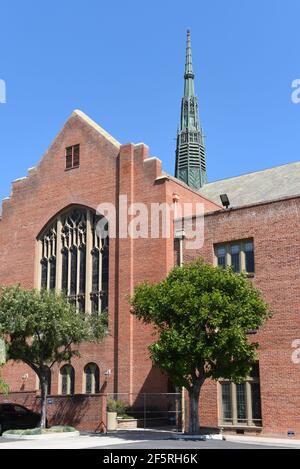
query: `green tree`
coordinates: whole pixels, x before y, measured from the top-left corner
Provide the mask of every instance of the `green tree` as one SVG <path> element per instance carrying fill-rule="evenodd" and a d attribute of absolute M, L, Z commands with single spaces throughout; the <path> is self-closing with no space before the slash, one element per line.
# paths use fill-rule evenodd
<path fill-rule="evenodd" d="M 145 283 L 137 286 L 131 301 L 132 313 L 145 323 L 154 325 L 159 339 L 149 347 L 150 353 L 153 363 L 169 376 L 174 385 L 187 388 L 189 398 L 189 433 L 199 432 L 199 407 L 200 391 L 206 379 L 217 380 L 221 378 L 230 379 L 238 383 L 245 379 L 256 359 L 256 351 L 258 344 L 248 342 L 247 335 L 248 330 L 257 330 L 270 315 L 269 310 L 258 291 L 244 274 L 236 274 L 230 269 L 226 270 L 198 261 L 173 269 L 164 281 L 154 285 Z"/>
<path fill-rule="evenodd" d="M 1 368 L 6 362 L 6 351 L 5 342 L 4 338 L 0 336 L 0 394 L 7 394 L 9 390 L 9 389 L 8 385 L 4 382 L 1 376 Z"/>
<path fill-rule="evenodd" d="M 68 300 L 64 294 L 46 291 L 26 290 L 18 286 L 0 288 L 0 336 L 5 336 L 7 351 L 7 358 L 26 363 L 39 377 L 41 392 L 41 428 L 45 428 L 46 424 L 47 402 L 47 367 L 53 367 L 54 363 L 70 362 L 73 356 L 78 356 L 78 345 L 85 341 L 91 342 L 101 340 L 107 332 L 107 320 L 106 315 L 102 315 L 98 318 L 80 313 Z"/>
<path fill-rule="evenodd" d="M 0 394 L 8 394 L 9 390 L 9 386 L 4 382 L 1 376 L 1 370 L 0 371 Z M 1 368 L 1 364 L 0 367 Z"/>

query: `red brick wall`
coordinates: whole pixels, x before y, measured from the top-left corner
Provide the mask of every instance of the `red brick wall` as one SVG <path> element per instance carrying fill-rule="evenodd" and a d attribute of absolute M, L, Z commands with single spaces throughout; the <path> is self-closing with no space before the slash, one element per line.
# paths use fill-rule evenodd
<path fill-rule="evenodd" d="M 35 286 L 36 238 L 45 225 L 60 211 L 75 203 L 96 209 L 99 203 L 108 202 L 118 205 L 119 194 L 128 195 L 128 202 L 150 203 L 155 202 L 172 204 L 175 195 L 182 202 L 203 202 L 205 212 L 218 211 L 205 217 L 205 242 L 203 248 L 185 253 L 186 261 L 201 256 L 208 262 L 214 262 L 213 244 L 254 237 L 256 273 L 253 281 L 260 289 L 275 315 L 255 338 L 260 342 L 261 389 L 264 431 L 285 434 L 289 430 L 300 432 L 300 376 L 298 368 L 291 361 L 292 341 L 300 337 L 299 292 L 300 259 L 299 198 L 234 210 L 220 211 L 218 206 L 204 199 L 180 183 L 162 177 L 160 160 L 148 158 L 148 148 L 144 145 L 115 145 L 75 113 L 68 121 L 37 167 L 31 171 L 27 179 L 14 183 L 11 197 L 3 203 L 3 214 L 0 223 L 0 283 L 5 285 L 18 283 L 27 288 Z M 130 314 L 128 298 L 136 284 L 145 280 L 156 282 L 164 278 L 174 263 L 173 238 L 172 232 L 169 239 L 117 239 L 110 242 L 109 319 L 110 335 L 100 344 L 84 344 L 80 347 L 81 357 L 73 360 L 75 371 L 75 393 L 82 393 L 83 367 L 89 362 L 97 363 L 101 371 L 101 385 L 104 385 L 104 370 L 113 370 L 105 392 L 165 392 L 168 380 L 152 367 L 146 347 L 154 340 L 152 329 L 136 321 Z M 24 365 L 15 363 L 4 368 L 3 375 L 15 392 L 35 389 L 36 378 L 33 372 Z M 218 409 L 215 383 L 207 383 L 202 392 L 201 420 L 203 425 L 216 426 L 218 419 Z M 65 171 L 65 147 L 79 143 L 81 147 L 81 168 Z M 58 369 L 54 367 L 52 379 L 53 392 L 58 393 Z M 21 379 L 28 372 L 28 380 Z"/>
<path fill-rule="evenodd" d="M 300 198 L 294 198 L 281 201 L 213 214 L 205 216 L 205 242 L 203 248 L 196 251 L 185 251 L 185 262 L 200 257 L 209 263 L 214 263 L 213 245 L 253 237 L 255 253 L 255 275 L 252 281 L 262 292 L 264 298 L 273 312 L 273 318 L 268 321 L 258 334 L 251 336 L 251 340 L 259 341 L 259 354 L 263 428 L 264 433 L 269 433 L 286 435 L 288 430 L 296 431 L 300 435 L 300 366 L 292 363 L 292 342 L 300 337 L 300 233 L 299 226 Z M 202 391 L 203 403 L 201 410 L 201 420 L 204 425 L 217 425 L 217 402 L 216 387 L 208 383 Z"/>
<path fill-rule="evenodd" d="M 72 426 L 79 430 L 93 431 L 100 431 L 103 427 L 101 423 L 103 421 L 106 426 L 106 395 L 75 395 L 70 397 L 54 396 L 48 396 L 47 416 L 48 426 L 61 425 L 67 425 Z M 40 397 L 34 392 L 21 392 L 17 393 L 12 393 L 7 396 L 0 395 L 0 402 L 9 402 L 22 405 L 29 409 L 39 413 L 40 411 Z"/>
<path fill-rule="evenodd" d="M 37 264 L 36 249 L 36 238 L 45 225 L 61 210 L 73 204 L 79 204 L 96 209 L 102 201 L 115 203 L 117 191 L 117 166 L 119 149 L 76 114 L 73 114 L 46 153 L 36 168 L 31 170 L 27 179 L 13 183 L 11 198 L 3 202 L 3 211 L 0 223 L 0 284 L 9 285 L 19 283 L 26 288 L 35 287 L 35 268 Z M 108 369 L 114 370 L 114 344 L 115 290 L 117 286 L 115 282 L 115 243 L 113 239 L 110 244 L 110 295 L 109 300 L 110 310 L 109 315 L 112 332 L 100 345 L 83 344 L 80 348 L 81 358 L 73 360 L 76 373 L 75 391 L 81 394 L 83 369 L 88 362 L 96 362 L 100 368 L 102 383 L 104 379 L 103 372 Z M 14 367 L 8 366 L 4 367 L 3 375 L 12 390 L 30 390 L 35 389 L 36 378 L 34 373 L 24 365 L 15 363 Z M 80 167 L 70 171 L 65 171 L 65 147 L 80 143 L 81 154 Z M 57 393 L 58 385 L 58 373 L 53 373 L 53 388 Z M 30 376 L 24 384 L 21 377 L 25 372 Z M 110 380 L 108 388 L 113 386 L 113 380 Z"/>
<path fill-rule="evenodd" d="M 100 203 L 112 203 L 118 207 L 119 195 L 127 195 L 129 204 L 135 202 L 148 204 L 155 202 L 173 204 L 173 194 L 178 194 L 182 201 L 203 201 L 207 212 L 218 207 L 182 185 L 166 179 L 157 180 L 162 174 L 161 162 L 157 159 L 148 157 L 148 148 L 144 145 L 115 145 L 77 114 L 73 114 L 46 153 L 36 168 L 31 171 L 26 179 L 14 183 L 10 199 L 4 201 L 2 218 L 0 222 L 0 284 L 9 285 L 19 283 L 26 288 L 35 287 L 35 268 L 38 263 L 36 252 L 36 238 L 41 231 L 58 212 L 73 204 L 78 204 L 96 209 Z M 107 384 L 106 392 L 159 392 L 167 390 L 167 379 L 152 367 L 147 348 L 154 340 L 152 328 L 144 326 L 131 316 L 128 298 L 137 283 L 145 280 L 156 282 L 163 279 L 174 263 L 173 244 L 173 232 L 168 239 L 118 239 L 110 241 L 109 318 L 110 335 L 100 344 L 84 344 L 79 347 L 80 357 L 71 361 L 75 369 L 75 393 L 82 393 L 83 374 L 84 366 L 90 362 L 97 363 L 101 372 L 101 386 L 104 382 L 104 371 L 112 369 L 112 375 Z M 36 390 L 36 375 L 25 365 L 19 363 L 9 364 L 4 367 L 3 376 L 13 391 Z M 80 167 L 69 171 L 65 171 L 65 147 L 80 143 Z M 58 367 L 52 367 L 52 393 L 59 393 Z M 28 374 L 28 379 L 22 379 L 23 374 Z"/>

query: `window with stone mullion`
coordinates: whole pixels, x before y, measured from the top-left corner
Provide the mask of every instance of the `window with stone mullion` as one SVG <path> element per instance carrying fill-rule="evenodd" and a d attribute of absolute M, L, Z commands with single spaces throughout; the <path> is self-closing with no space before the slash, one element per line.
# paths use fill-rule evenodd
<path fill-rule="evenodd" d="M 40 287 L 47 289 L 60 289 L 66 293 L 72 303 L 82 312 L 86 310 L 96 314 L 107 310 L 108 304 L 109 262 L 109 245 L 108 238 L 98 236 L 96 229 L 97 223 L 101 218 L 89 209 L 75 208 L 59 216 L 59 225 L 57 221 L 40 237 Z M 57 265 L 57 253 L 58 245 L 60 253 L 60 265 Z M 59 241 L 57 237 L 57 229 L 59 229 Z M 59 280 L 60 285 L 55 284 Z"/>
<path fill-rule="evenodd" d="M 57 247 L 56 228 L 56 223 L 42 236 L 41 243 L 41 258 L 40 262 L 41 274 L 41 281 L 40 285 L 41 289 L 55 289 L 56 269 L 56 251 Z"/>

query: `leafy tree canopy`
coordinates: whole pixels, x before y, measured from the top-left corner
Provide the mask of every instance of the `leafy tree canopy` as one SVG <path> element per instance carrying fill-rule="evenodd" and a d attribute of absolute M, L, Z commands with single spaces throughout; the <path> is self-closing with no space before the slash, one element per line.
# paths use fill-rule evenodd
<path fill-rule="evenodd" d="M 97 318 L 81 314 L 76 309 L 68 300 L 65 295 L 49 291 L 26 290 L 18 286 L 0 288 L 0 335 L 5 334 L 7 345 L 7 358 L 23 361 L 38 367 L 55 362 L 69 361 L 77 352 L 74 346 L 84 341 L 94 341 L 100 339 L 105 335 L 107 327 L 106 316 Z"/>
<path fill-rule="evenodd" d="M 5 338 L 7 353 L 7 359 L 12 359 L 22 361 L 32 368 L 38 376 L 41 389 L 41 427 L 45 428 L 46 424 L 47 400 L 47 367 L 52 367 L 55 363 L 70 362 L 73 356 L 78 355 L 78 345 L 83 342 L 98 341 L 107 334 L 107 316 L 103 314 L 100 318 L 80 313 L 64 294 L 51 291 L 26 290 L 18 286 L 0 288 L 0 336 Z"/>
<path fill-rule="evenodd" d="M 197 381 L 203 381 L 208 378 L 216 379 L 225 378 L 240 382 L 245 378 L 256 358 L 257 343 L 249 343 L 247 333 L 251 330 L 257 330 L 270 315 L 268 308 L 258 291 L 244 274 L 237 275 L 230 269 L 226 270 L 197 261 L 172 270 L 166 279 L 155 285 L 145 283 L 137 286 L 131 302 L 133 314 L 144 322 L 154 324 L 160 338 L 149 348 L 153 362 L 170 376 L 175 385 L 184 386 L 188 389 L 194 386 Z"/>

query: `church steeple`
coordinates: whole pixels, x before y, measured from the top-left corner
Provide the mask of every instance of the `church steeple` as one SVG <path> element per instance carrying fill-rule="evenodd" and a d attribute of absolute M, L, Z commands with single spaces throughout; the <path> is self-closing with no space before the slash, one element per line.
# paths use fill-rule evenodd
<path fill-rule="evenodd" d="M 181 121 L 180 128 L 177 133 L 176 163 L 175 174 L 176 178 L 181 180 L 194 189 L 200 189 L 207 181 L 206 169 L 205 150 L 203 132 L 200 123 L 198 108 L 198 101 L 195 94 L 194 83 L 194 75 L 192 61 L 192 55 L 190 31 L 187 31 L 186 58 L 184 80 L 184 96 L 182 100 L 181 113 Z"/>

